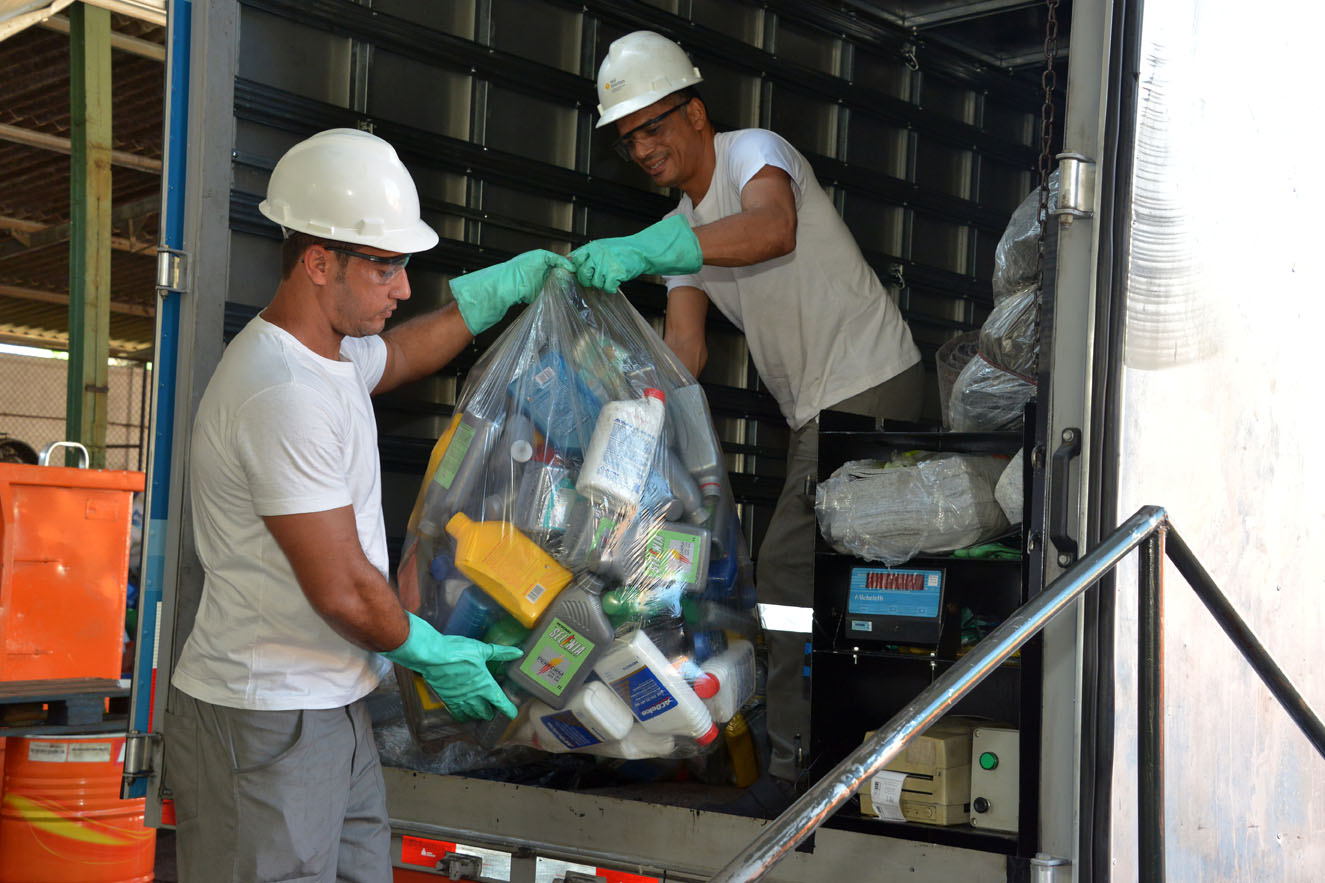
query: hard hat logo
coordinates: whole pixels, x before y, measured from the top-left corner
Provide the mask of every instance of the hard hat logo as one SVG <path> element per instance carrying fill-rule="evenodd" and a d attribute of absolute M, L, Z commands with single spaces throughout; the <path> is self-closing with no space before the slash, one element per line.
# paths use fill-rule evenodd
<path fill-rule="evenodd" d="M 659 34 L 649 31 L 637 31 L 620 38 L 611 44 L 598 72 L 597 83 L 599 120 L 596 127 L 605 126 L 658 101 L 667 95 L 702 82 L 702 76 L 678 44 Z"/>
<path fill-rule="evenodd" d="M 419 198 L 412 178 L 390 144 L 377 136 L 359 130 L 342 128 L 322 131 L 291 147 L 276 164 L 268 183 L 267 198 L 258 206 L 262 214 L 287 230 L 345 242 L 376 247 L 384 250 L 411 253 L 427 250 L 438 242 L 438 235 L 421 219 Z"/>

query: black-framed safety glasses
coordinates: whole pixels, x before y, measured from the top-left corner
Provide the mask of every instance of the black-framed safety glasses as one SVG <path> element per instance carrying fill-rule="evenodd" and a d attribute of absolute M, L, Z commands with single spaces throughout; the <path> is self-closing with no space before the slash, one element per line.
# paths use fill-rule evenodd
<path fill-rule="evenodd" d="M 632 161 L 632 150 L 638 135 L 642 132 L 646 137 L 655 138 L 660 133 L 662 122 L 669 116 L 687 106 L 691 99 L 687 98 L 661 114 L 652 118 L 622 134 L 613 144 L 613 149 L 626 161 Z"/>
<path fill-rule="evenodd" d="M 340 246 L 322 245 L 326 250 L 371 262 L 376 264 L 383 265 L 378 271 L 379 280 L 383 283 L 388 282 L 407 266 L 413 254 L 406 254 L 394 256 L 380 256 Z"/>

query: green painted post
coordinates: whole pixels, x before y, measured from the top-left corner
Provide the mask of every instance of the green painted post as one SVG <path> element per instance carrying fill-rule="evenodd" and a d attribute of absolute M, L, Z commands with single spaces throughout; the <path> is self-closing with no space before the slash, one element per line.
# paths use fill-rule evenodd
<path fill-rule="evenodd" d="M 69 351 L 66 423 L 66 438 L 82 442 L 89 450 L 91 468 L 104 468 L 106 461 L 111 251 L 111 113 L 110 12 L 79 2 L 70 7 L 71 194 L 70 199 L 71 222 L 69 292 Z"/>

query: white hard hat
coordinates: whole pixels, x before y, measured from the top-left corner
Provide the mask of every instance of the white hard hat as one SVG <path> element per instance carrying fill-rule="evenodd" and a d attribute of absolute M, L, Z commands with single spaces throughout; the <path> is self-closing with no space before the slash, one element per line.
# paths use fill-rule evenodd
<path fill-rule="evenodd" d="M 413 253 L 430 249 L 440 240 L 436 232 L 421 220 L 418 194 L 412 178 L 389 143 L 374 135 L 354 129 L 338 128 L 320 132 L 290 148 L 277 163 L 268 181 L 267 198 L 258 205 L 262 214 L 285 229 L 337 241 L 371 246 L 390 251 Z"/>
<path fill-rule="evenodd" d="M 649 31 L 636 31 L 613 41 L 599 69 L 597 78 L 598 110 L 601 116 L 596 127 L 602 127 L 652 104 L 669 94 L 702 82 L 702 76 L 679 45 L 657 33 Z"/>

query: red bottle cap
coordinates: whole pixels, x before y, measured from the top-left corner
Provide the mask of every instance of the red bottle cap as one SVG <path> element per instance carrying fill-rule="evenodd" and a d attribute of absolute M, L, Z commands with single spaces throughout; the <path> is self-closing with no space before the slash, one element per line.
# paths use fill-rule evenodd
<path fill-rule="evenodd" d="M 665 395 L 662 390 L 655 388 L 648 388 L 644 390 L 644 396 L 658 399 L 660 401 L 665 402 Z"/>
<path fill-rule="evenodd" d="M 716 695 L 720 687 L 719 679 L 711 673 L 704 673 L 697 679 L 692 686 L 693 691 L 702 699 L 706 699 L 711 698 Z"/>
<path fill-rule="evenodd" d="M 719 732 L 716 725 L 711 724 L 709 730 L 702 736 L 698 737 L 696 741 L 701 745 L 707 745 L 713 742 L 716 738 Z"/>

